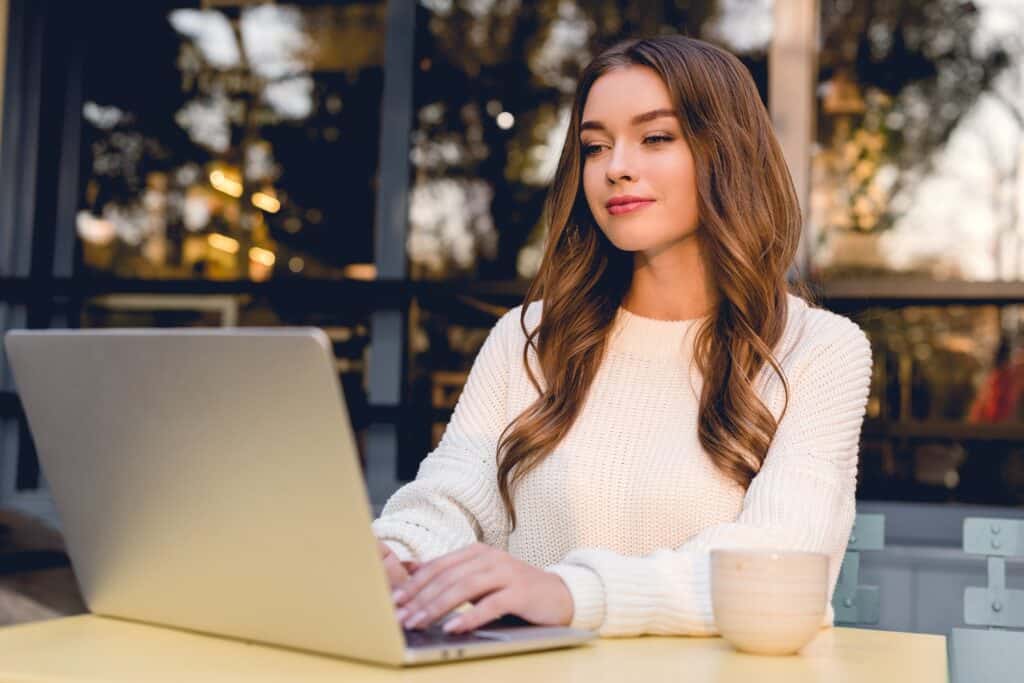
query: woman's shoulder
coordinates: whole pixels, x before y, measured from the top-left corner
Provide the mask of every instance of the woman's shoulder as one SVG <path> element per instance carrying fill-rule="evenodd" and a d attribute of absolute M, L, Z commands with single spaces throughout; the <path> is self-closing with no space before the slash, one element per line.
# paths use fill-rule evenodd
<path fill-rule="evenodd" d="M 524 305 L 518 305 L 504 313 L 494 326 L 494 333 L 498 334 L 510 341 L 525 341 L 526 333 L 523 329 L 523 315 Z M 526 330 L 532 331 L 540 324 L 543 301 L 533 301 L 526 306 L 525 323 Z"/>
<path fill-rule="evenodd" d="M 779 351 L 776 355 L 781 358 L 792 356 L 795 362 L 859 362 L 871 359 L 871 348 L 869 339 L 857 323 L 842 315 L 816 306 L 794 294 L 789 294 L 787 321 L 785 331 L 779 345 Z"/>

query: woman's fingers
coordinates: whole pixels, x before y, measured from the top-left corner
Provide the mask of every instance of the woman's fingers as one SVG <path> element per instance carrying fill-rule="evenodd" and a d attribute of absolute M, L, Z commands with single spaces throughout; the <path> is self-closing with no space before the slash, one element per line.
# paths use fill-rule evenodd
<path fill-rule="evenodd" d="M 472 600 L 479 600 L 494 592 L 503 590 L 508 585 L 494 572 L 473 574 L 465 583 L 454 586 L 440 594 L 436 599 L 428 603 L 414 613 L 407 614 L 406 619 L 402 625 L 408 629 L 425 629 L 445 615 L 451 613 L 455 608 Z"/>
<path fill-rule="evenodd" d="M 486 551 L 486 546 L 475 544 L 435 559 L 420 566 L 410 578 L 408 582 L 395 592 L 394 598 L 396 606 L 403 607 L 417 596 L 419 592 L 437 576 L 451 567 L 458 565 Z"/>
<path fill-rule="evenodd" d="M 423 628 L 468 602 L 477 603 L 447 621 L 444 629 L 450 632 L 466 632 L 508 614 L 516 615 L 532 623 L 546 625 L 569 625 L 573 618 L 574 606 L 571 592 L 560 577 L 515 558 L 505 551 L 480 544 L 475 544 L 421 565 L 399 562 L 393 552 L 381 551 L 390 575 L 396 570 L 415 569 L 409 579 L 394 590 L 397 617 L 405 628 Z"/>
<path fill-rule="evenodd" d="M 433 579 L 419 590 L 416 595 L 407 601 L 403 606 L 411 614 L 417 612 L 451 587 L 477 572 L 485 569 L 486 563 L 485 555 L 471 556 L 457 564 L 451 566 L 445 570 L 435 575 Z"/>
<path fill-rule="evenodd" d="M 501 617 L 514 612 L 514 591 L 510 589 L 496 590 L 481 600 L 472 608 L 446 622 L 443 627 L 444 631 L 450 633 L 462 633 L 470 631 Z"/>
<path fill-rule="evenodd" d="M 408 581 L 409 574 L 399 561 L 393 555 L 384 560 L 384 564 L 386 571 L 390 587 L 396 589 Z"/>
<path fill-rule="evenodd" d="M 399 617 L 407 628 L 416 628 L 428 626 L 464 603 L 479 599 L 494 591 L 505 587 L 506 583 L 500 570 L 484 560 L 476 559 L 467 561 L 464 565 L 451 568 L 421 590 L 418 596 L 403 607 Z"/>
<path fill-rule="evenodd" d="M 397 556 L 387 545 L 382 542 L 378 541 L 378 549 L 381 555 L 382 561 L 386 571 L 390 587 L 394 589 L 402 585 L 408 581 L 409 577 L 409 573 L 404 564 L 400 562 Z"/>

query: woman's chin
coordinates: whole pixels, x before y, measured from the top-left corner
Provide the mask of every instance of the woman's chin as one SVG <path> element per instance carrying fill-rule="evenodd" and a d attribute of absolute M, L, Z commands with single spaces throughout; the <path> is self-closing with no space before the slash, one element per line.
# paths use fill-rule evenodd
<path fill-rule="evenodd" d="M 622 236 L 608 235 L 609 239 L 613 246 L 622 251 L 630 253 L 646 251 L 654 248 L 657 245 L 648 240 L 643 240 L 626 236 Z"/>
<path fill-rule="evenodd" d="M 678 247 L 687 241 L 696 234 L 696 229 L 681 235 L 672 237 L 662 237 L 622 234 L 613 229 L 603 231 L 613 246 L 624 252 L 637 253 L 642 252 L 652 257 Z"/>

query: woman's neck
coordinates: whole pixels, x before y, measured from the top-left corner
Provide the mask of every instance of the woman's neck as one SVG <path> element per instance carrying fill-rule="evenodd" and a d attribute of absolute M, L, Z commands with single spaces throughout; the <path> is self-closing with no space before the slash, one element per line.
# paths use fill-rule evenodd
<path fill-rule="evenodd" d="M 635 252 L 634 257 L 634 270 L 631 285 L 622 302 L 622 306 L 634 315 L 661 320 L 684 320 L 702 317 L 711 313 L 717 302 L 717 297 L 707 277 L 696 235 L 692 235 L 670 247 L 652 252 Z"/>

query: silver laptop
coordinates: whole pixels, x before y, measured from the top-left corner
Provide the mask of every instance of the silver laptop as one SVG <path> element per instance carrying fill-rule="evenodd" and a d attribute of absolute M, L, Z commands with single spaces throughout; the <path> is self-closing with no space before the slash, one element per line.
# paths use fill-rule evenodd
<path fill-rule="evenodd" d="M 448 636 L 438 629 L 405 633 L 396 620 L 388 583 L 371 530 L 370 507 L 329 339 L 320 329 L 71 330 L 13 331 L 6 335 L 6 348 L 46 479 L 54 499 L 71 560 L 88 608 L 94 613 L 393 665 L 415 664 L 569 646 L 594 638 L 592 632 L 497 623 L 469 634 Z"/>

